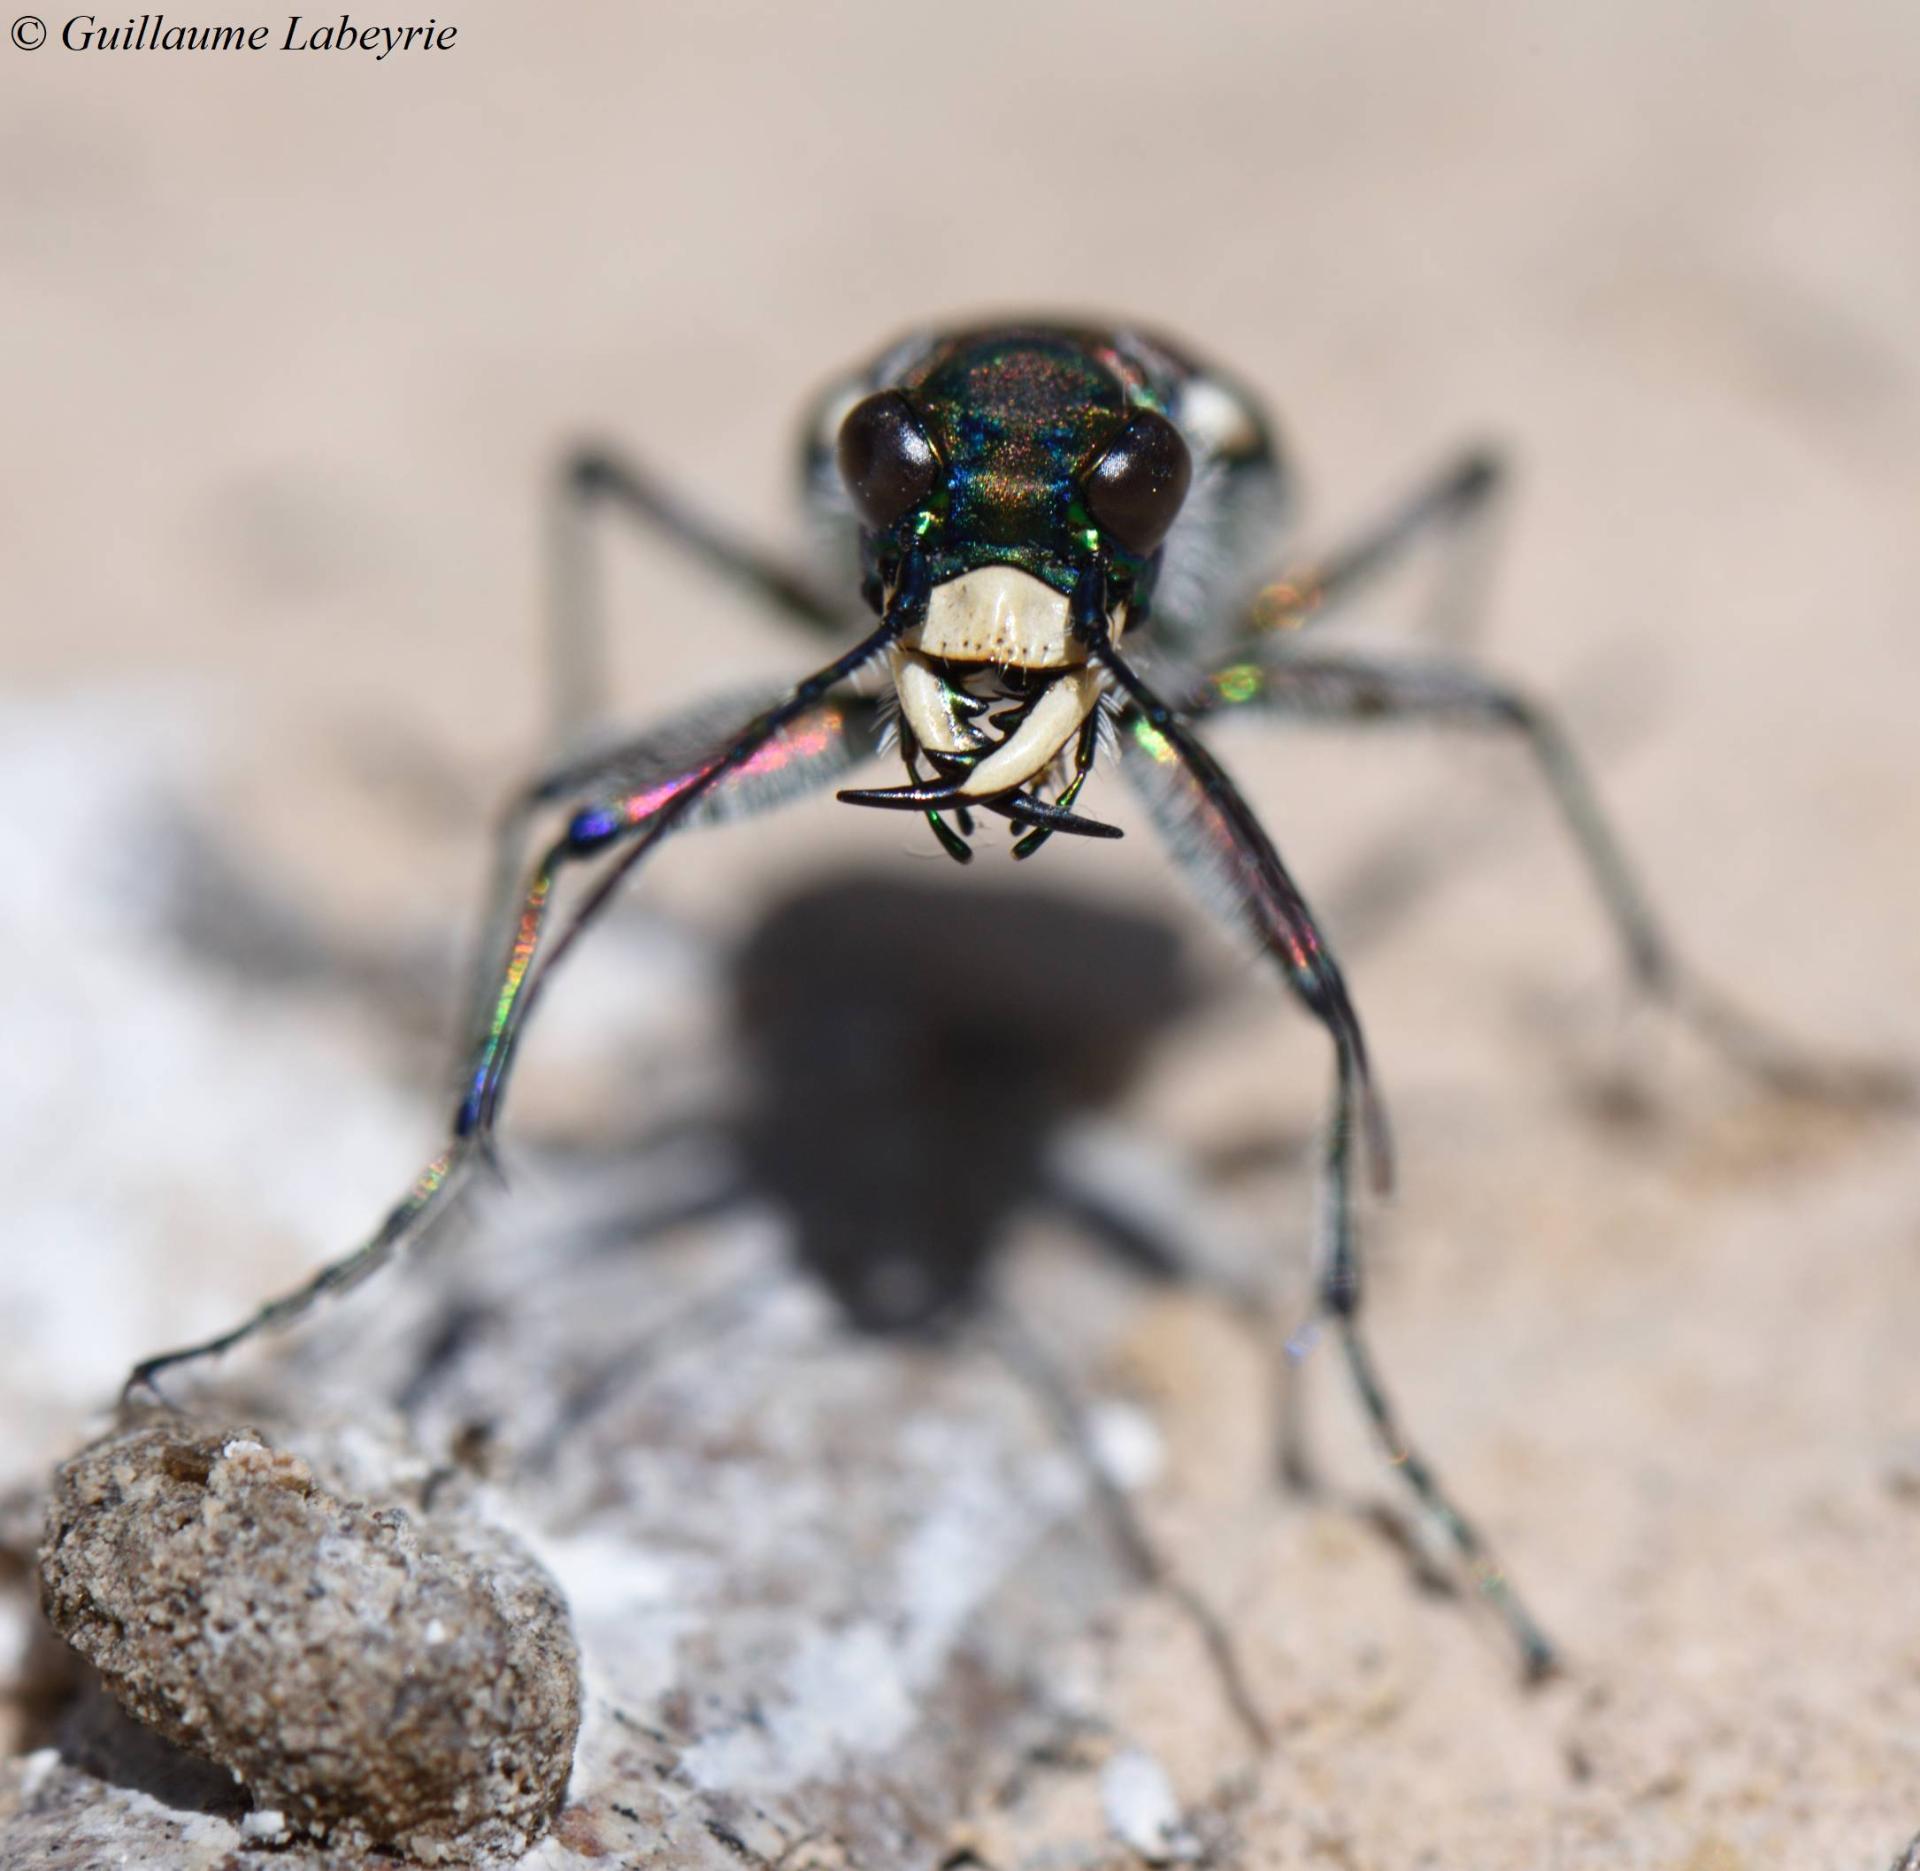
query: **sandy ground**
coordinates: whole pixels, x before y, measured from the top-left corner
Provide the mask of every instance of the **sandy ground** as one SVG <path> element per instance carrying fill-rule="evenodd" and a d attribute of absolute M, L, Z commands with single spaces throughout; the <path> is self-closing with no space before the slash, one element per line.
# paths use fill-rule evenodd
<path fill-rule="evenodd" d="M 1920 1059 L 1920 651 L 1920 15 L 1895 7 L 1726 4 L 1380 9 L 906 9 L 462 8 L 455 48 L 427 57 L 263 53 L 240 61 L 0 47 L 0 407 L 6 932 L 0 1481 L 23 1491 L 82 1434 L 131 1356 L 227 1318 L 361 1231 L 432 1144 L 437 1032 L 492 803 L 537 743 L 540 470 L 568 436 L 617 437 L 743 523 L 788 537 L 792 415 L 821 377 L 907 324 L 981 306 L 1113 307 L 1187 336 L 1271 396 L 1303 469 L 1312 538 L 1331 539 L 1464 439 L 1495 438 L 1520 469 L 1480 653 L 1562 705 L 1686 955 L 1733 994 L 1832 1052 Z M 1246 1760 L 1159 1598 L 1119 1595 L 1096 1633 L 1101 1731 L 1150 1751 L 1220 1856 L 1252 1866 L 1881 1871 L 1920 1823 L 1920 1183 L 1911 1124 L 1787 1103 L 1722 1070 L 1660 1018 L 1631 1020 L 1587 892 L 1512 757 L 1429 742 L 1270 743 L 1221 739 L 1310 890 L 1338 901 L 1358 862 L 1410 827 L 1459 861 L 1356 953 L 1354 980 L 1400 1125 L 1403 1192 L 1371 1221 L 1379 1343 L 1412 1417 L 1565 1645 L 1567 1674 L 1529 1695 L 1472 1609 L 1420 1589 L 1366 1506 L 1393 1499 L 1323 1359 L 1310 1366 L 1326 1497 L 1307 1505 L 1267 1490 L 1264 1369 L 1239 1324 L 1193 1294 L 1107 1301 L 1075 1353 L 1089 1389 L 1143 1406 L 1164 1454 L 1139 1506 L 1164 1553 L 1230 1621 L 1276 1744 Z M 531 1131 L 606 1137 L 593 1097 L 640 1034 L 649 1111 L 716 1076 L 718 949 L 768 897 L 854 859 L 921 881 L 934 860 L 886 827 L 822 804 L 681 853 L 649 892 L 660 917 L 583 964 L 525 1078 Z M 1050 850 L 1045 882 L 1174 918 L 1210 993 L 1116 1114 L 1174 1163 L 1205 1226 L 1297 1265 L 1311 1194 L 1297 1162 L 1210 1177 L 1207 1153 L 1312 1123 L 1323 1070 L 1312 1034 L 1176 904 L 1139 835 L 1115 850 Z M 804 659 L 728 596 L 639 543 L 616 556 L 623 708 L 637 715 Z M 990 1865 L 1129 1862 L 1100 1808 L 1098 1748 L 953 1822 Z M 0 1840 L 71 1765 L 45 1753 L 48 1715 L 8 1696 Z M 220 942 L 245 920 L 205 878 L 211 851 L 315 945 Z M 543 1863 L 637 1862 L 647 1846 L 580 1821 Z M 1039 1234 L 1009 1283 L 1034 1308 L 1077 1290 Z M 0 1670 L 29 1679 L 24 1590 L 0 1569 Z M 1418 570 L 1363 622 L 1419 630 Z M 1630 1122 L 1604 1090 L 1623 1071 L 1652 1108 Z"/>

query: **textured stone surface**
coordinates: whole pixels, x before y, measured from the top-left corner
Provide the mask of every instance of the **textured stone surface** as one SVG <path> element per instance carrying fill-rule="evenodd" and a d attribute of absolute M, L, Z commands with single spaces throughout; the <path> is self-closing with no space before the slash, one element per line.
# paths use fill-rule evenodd
<path fill-rule="evenodd" d="M 71 1459 L 57 1475 L 41 1568 L 43 1606 L 52 1625 L 98 1670 L 121 1705 L 162 1736 L 230 1770 L 263 1818 L 278 1813 L 290 1830 L 350 1848 L 380 1846 L 427 1864 L 515 1857 L 546 1831 L 564 1795 L 581 1714 L 577 1658 L 564 1607 L 548 1577 L 510 1540 L 450 1516 L 428 1517 L 415 1505 L 342 1497 L 304 1460 L 258 1429 L 161 1416 L 119 1432 Z"/>

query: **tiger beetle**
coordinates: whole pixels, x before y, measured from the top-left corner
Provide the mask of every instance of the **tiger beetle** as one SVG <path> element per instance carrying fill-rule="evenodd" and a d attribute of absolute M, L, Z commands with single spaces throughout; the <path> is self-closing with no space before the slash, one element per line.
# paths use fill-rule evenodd
<path fill-rule="evenodd" d="M 1289 484 L 1269 423 L 1242 387 L 1174 345 L 1136 330 L 1031 322 L 911 336 L 832 389 L 818 402 L 803 450 L 804 490 L 865 610 L 687 506 L 613 452 L 590 448 L 568 462 L 555 505 L 555 713 L 577 731 L 605 686 L 586 526 L 607 508 L 644 523 L 808 632 L 856 641 L 795 686 L 734 710 L 703 710 L 634 740 L 597 738 L 523 787 L 504 813 L 460 1065 L 461 1096 L 444 1146 L 369 1240 L 230 1331 L 138 1365 L 128 1395 L 170 1368 L 222 1352 L 370 1276 L 438 1215 L 491 1152 L 519 1037 L 553 971 L 629 875 L 672 833 L 770 808 L 837 782 L 859 761 L 893 750 L 905 782 L 836 794 L 850 805 L 920 815 L 946 855 L 965 864 L 984 814 L 1011 821 L 1020 860 L 1057 835 L 1117 839 L 1121 831 L 1080 808 L 1103 759 L 1129 776 L 1170 853 L 1220 913 L 1252 938 L 1331 1042 L 1334 1066 L 1322 1161 L 1325 1197 L 1316 1264 L 1317 1314 L 1338 1341 L 1370 1428 L 1416 1500 L 1510 1630 L 1529 1677 L 1551 1668 L 1553 1649 L 1479 1534 L 1404 1431 L 1362 1332 L 1363 1279 L 1355 1216 L 1356 1159 L 1382 1192 L 1392 1179 L 1388 1130 L 1344 976 L 1275 845 L 1202 736 L 1213 719 L 1256 712 L 1299 719 L 1420 720 L 1510 732 L 1528 747 L 1591 873 L 1637 984 L 1671 1004 L 1725 1052 L 1792 1091 L 1824 1087 L 1681 973 L 1565 739 L 1549 715 L 1511 690 L 1456 663 L 1322 653 L 1318 627 L 1423 539 L 1461 539 L 1502 485 L 1496 460 L 1467 453 L 1317 568 L 1275 566 Z M 562 919 L 554 907 L 558 880 L 597 859 L 601 867 Z M 536 820 L 563 814 L 564 828 L 526 863 Z M 1070 980 L 1073 956 L 1036 957 Z"/>

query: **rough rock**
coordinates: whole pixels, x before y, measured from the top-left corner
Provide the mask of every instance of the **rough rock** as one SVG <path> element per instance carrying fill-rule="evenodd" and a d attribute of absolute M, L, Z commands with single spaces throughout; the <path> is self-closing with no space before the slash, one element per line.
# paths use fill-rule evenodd
<path fill-rule="evenodd" d="M 259 1429 L 165 1417 L 145 1420 L 86 1449 L 58 1472 L 42 1560 L 42 1603 L 52 1625 L 92 1663 L 127 1712 L 182 1747 L 227 1767 L 264 1814 L 279 1814 L 290 1829 L 349 1848 L 382 1847 L 423 1863 L 471 1864 L 520 1854 L 548 1828 L 563 1799 L 582 1710 L 577 1658 L 563 1600 L 532 1558 L 505 1536 L 454 1516 L 430 1516 L 396 1500 L 359 1499 Z"/>

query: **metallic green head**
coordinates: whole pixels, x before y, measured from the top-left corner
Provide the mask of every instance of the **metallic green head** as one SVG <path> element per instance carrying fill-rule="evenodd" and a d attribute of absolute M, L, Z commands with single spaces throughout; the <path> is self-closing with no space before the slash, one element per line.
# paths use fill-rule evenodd
<path fill-rule="evenodd" d="M 868 531 L 871 551 L 883 562 L 916 543 L 935 587 L 987 566 L 1011 567 L 1065 594 L 1091 557 L 1105 559 L 1115 586 L 1144 602 L 1157 549 L 1178 512 L 1192 474 L 1188 452 L 1144 369 L 1101 334 L 1036 324 L 954 334 L 936 340 L 885 388 L 854 407 L 842 426 L 838 453 L 842 477 Z"/>

